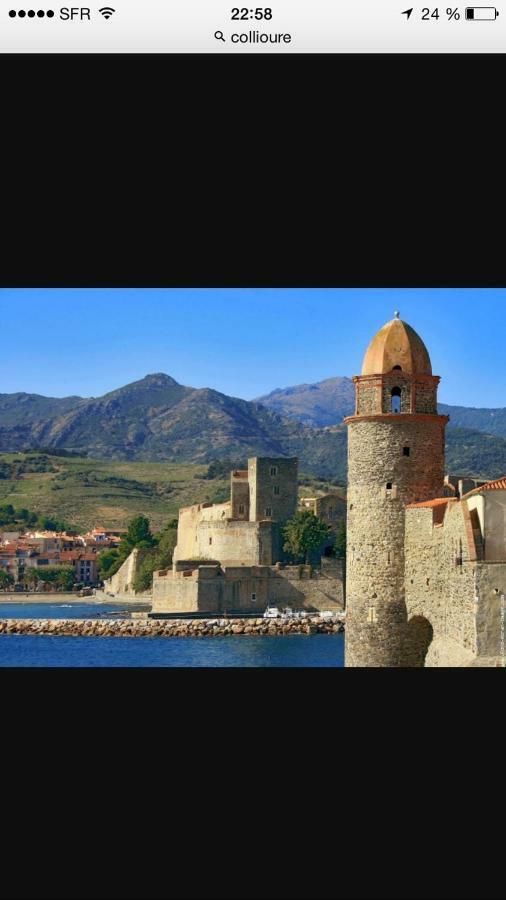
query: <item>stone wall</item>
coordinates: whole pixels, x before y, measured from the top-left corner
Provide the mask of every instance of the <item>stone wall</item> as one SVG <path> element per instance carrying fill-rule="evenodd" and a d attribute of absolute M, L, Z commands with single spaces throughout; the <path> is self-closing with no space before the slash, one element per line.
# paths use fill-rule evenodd
<path fill-rule="evenodd" d="M 344 561 L 339 559 L 322 559 L 320 568 L 314 568 L 310 566 L 286 566 L 272 569 L 269 584 L 269 602 L 279 607 L 289 606 L 294 609 L 343 611 L 344 607 Z"/>
<path fill-rule="evenodd" d="M 139 568 L 146 556 L 146 552 L 138 549 L 134 549 L 114 576 L 104 581 L 104 590 L 116 594 L 128 594 L 134 593 L 133 582 L 137 575 Z"/>
<path fill-rule="evenodd" d="M 506 562 L 506 491 L 502 490 L 495 491 L 484 491 L 482 495 L 471 496 L 467 502 L 470 509 L 476 505 L 481 512 L 480 521 L 484 542 L 484 557 L 486 561 L 495 562 Z"/>
<path fill-rule="evenodd" d="M 400 412 L 404 414 L 412 412 L 412 396 L 411 392 L 412 386 L 411 381 L 400 373 L 395 373 L 391 376 L 383 376 L 382 381 L 382 398 L 381 413 L 389 414 L 392 410 L 392 390 L 396 389 L 400 390 Z"/>
<path fill-rule="evenodd" d="M 347 598 L 347 623 L 346 664 L 358 666 L 387 666 L 418 665 L 418 651 L 414 650 L 411 662 L 405 631 L 407 619 L 404 589 L 404 532 L 406 504 L 442 496 L 444 473 L 444 450 L 443 446 L 445 417 L 400 415 L 370 418 L 353 417 L 347 420 L 349 427 L 348 439 Z"/>
<path fill-rule="evenodd" d="M 250 521 L 260 521 L 270 517 L 273 522 L 283 522 L 292 517 L 297 508 L 298 496 L 298 458 L 269 458 L 263 457 L 248 460 L 248 477 L 250 489 Z M 267 510 L 271 510 L 271 515 L 267 515 Z"/>
<path fill-rule="evenodd" d="M 231 473 L 231 517 L 234 519 L 249 521 L 250 517 L 250 493 L 247 470 L 246 472 Z"/>
<path fill-rule="evenodd" d="M 173 609 L 183 613 L 197 611 L 199 607 L 198 600 L 198 580 L 192 577 L 178 578 L 172 571 L 154 572 L 152 595 L 152 612 L 164 611 L 167 605 L 167 597 L 170 596 L 170 604 Z"/>
<path fill-rule="evenodd" d="M 343 564 L 341 560 L 322 560 L 322 568 L 315 571 L 309 566 L 234 566 L 226 565 L 200 566 L 186 572 L 167 571 L 155 573 L 153 581 L 153 612 L 212 612 L 263 611 L 271 604 L 281 607 L 289 606 L 296 610 L 342 611 L 344 603 L 343 576 Z"/>
<path fill-rule="evenodd" d="M 414 403 L 414 412 L 426 414 L 437 414 L 437 386 L 440 378 L 427 376 L 422 379 L 418 378 L 415 380 L 414 387 L 415 394 Z"/>
<path fill-rule="evenodd" d="M 229 520 L 213 522 L 204 520 L 198 524 L 195 534 L 196 539 L 191 557 L 200 559 L 213 558 L 224 561 L 238 561 L 247 565 L 269 565 L 273 562 L 272 555 L 272 533 L 274 526 L 269 522 L 246 522 L 234 520 Z"/>
<path fill-rule="evenodd" d="M 479 562 L 476 567 L 477 573 L 476 582 L 478 602 L 476 612 L 476 633 L 477 657 L 504 657 L 506 604 L 506 563 L 488 563 Z"/>
<path fill-rule="evenodd" d="M 469 531 L 467 501 L 449 501 L 442 522 L 435 522 L 432 508 L 407 509 L 406 514 L 405 554 L 406 604 L 409 622 L 422 619 L 430 624 L 433 635 L 424 664 L 428 667 L 465 665 L 477 656 L 490 657 L 499 656 L 501 644 L 501 597 L 506 594 L 506 563 L 490 563 L 476 558 L 476 547 Z"/>
<path fill-rule="evenodd" d="M 382 384 L 381 377 L 377 376 L 372 378 L 354 379 L 356 386 L 356 415 L 371 415 L 379 413 L 381 410 Z"/>
<path fill-rule="evenodd" d="M 449 501 L 442 524 L 434 524 L 433 508 L 407 509 L 406 517 L 405 552 L 406 604 L 409 621 L 418 616 L 429 622 L 433 632 L 433 638 L 425 662 L 425 666 L 444 665 L 443 659 L 454 660 L 460 655 L 462 662 L 476 654 L 475 599 L 476 561 L 471 560 L 462 505 L 455 501 Z M 444 641 L 449 645 L 445 652 Z"/>
<path fill-rule="evenodd" d="M 367 376 L 355 376 L 354 380 L 356 388 L 356 415 L 369 415 L 390 414 L 392 410 L 392 389 L 397 387 L 400 391 L 400 410 L 402 414 L 415 413 L 437 415 L 437 388 L 440 379 L 436 376 L 425 376 L 419 375 L 414 378 L 400 370 L 381 375 Z"/>

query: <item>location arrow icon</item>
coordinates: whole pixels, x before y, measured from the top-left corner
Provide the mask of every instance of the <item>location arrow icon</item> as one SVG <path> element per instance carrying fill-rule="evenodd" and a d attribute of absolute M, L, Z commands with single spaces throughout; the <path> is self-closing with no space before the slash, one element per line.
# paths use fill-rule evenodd
<path fill-rule="evenodd" d="M 411 8 L 401 13 L 402 15 L 406 15 L 408 20 L 410 16 L 413 11 L 413 8 Z"/>

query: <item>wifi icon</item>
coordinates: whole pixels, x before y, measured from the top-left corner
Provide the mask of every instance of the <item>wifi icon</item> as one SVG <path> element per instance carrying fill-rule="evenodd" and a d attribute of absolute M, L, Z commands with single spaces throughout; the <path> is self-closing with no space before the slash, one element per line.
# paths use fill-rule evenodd
<path fill-rule="evenodd" d="M 110 18 L 112 16 L 115 11 L 113 8 L 109 7 L 102 7 L 104 8 L 99 9 L 99 11 L 106 20 Z"/>

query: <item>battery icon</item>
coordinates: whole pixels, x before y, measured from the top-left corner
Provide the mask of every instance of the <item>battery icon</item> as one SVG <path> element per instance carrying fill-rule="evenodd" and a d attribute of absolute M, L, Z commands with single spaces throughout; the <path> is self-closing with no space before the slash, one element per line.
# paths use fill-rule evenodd
<path fill-rule="evenodd" d="M 499 16 L 499 11 L 494 7 L 470 7 L 465 9 L 465 20 L 486 21 L 493 21 Z"/>

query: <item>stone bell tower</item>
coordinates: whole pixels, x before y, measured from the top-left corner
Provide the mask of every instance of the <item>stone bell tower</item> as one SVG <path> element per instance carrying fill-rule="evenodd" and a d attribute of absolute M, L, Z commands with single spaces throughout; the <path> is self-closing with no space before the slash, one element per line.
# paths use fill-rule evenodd
<path fill-rule="evenodd" d="M 419 335 L 395 313 L 395 318 L 382 327 L 371 342 L 365 356 L 361 375 L 354 377 L 356 396 L 355 414 L 344 420 L 348 426 L 347 569 L 346 667 L 412 666 L 416 664 L 407 636 L 407 620 L 404 593 L 404 533 L 406 504 L 443 496 L 445 427 L 449 417 L 437 413 L 437 388 L 441 378 L 433 375 L 428 352 Z"/>

